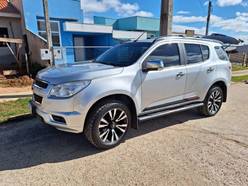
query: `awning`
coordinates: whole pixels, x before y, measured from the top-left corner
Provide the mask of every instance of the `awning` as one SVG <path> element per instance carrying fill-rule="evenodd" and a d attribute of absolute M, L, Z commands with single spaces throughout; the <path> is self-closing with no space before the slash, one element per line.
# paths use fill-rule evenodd
<path fill-rule="evenodd" d="M 128 31 L 114 30 L 113 30 L 113 38 L 115 39 L 126 40 L 130 40 L 139 38 L 141 40 L 147 39 L 147 33 L 145 32 Z"/>
<path fill-rule="evenodd" d="M 64 31 L 70 32 L 74 32 L 91 33 L 99 33 L 108 34 L 112 34 L 113 30 L 112 26 L 99 25 L 91 24 L 85 24 L 73 22 L 65 22 L 64 25 Z"/>
<path fill-rule="evenodd" d="M 73 22 L 65 22 L 64 25 L 64 31 L 70 32 L 74 32 L 88 34 L 112 34 L 113 39 L 126 40 L 130 40 L 139 38 L 141 36 L 140 40 L 144 39 L 147 39 L 147 33 L 136 31 L 129 31 L 117 30 L 113 30 L 113 27 L 111 26 L 102 25 L 92 24 L 85 24 Z"/>

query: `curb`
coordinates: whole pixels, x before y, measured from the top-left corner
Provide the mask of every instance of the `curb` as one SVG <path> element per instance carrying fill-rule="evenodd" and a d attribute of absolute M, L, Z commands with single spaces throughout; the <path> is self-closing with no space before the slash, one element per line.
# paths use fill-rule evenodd
<path fill-rule="evenodd" d="M 247 76 L 248 74 L 235 74 L 237 75 L 233 74 L 232 77 L 238 77 Z"/>
<path fill-rule="evenodd" d="M 23 121 L 27 119 L 31 119 L 36 117 L 31 114 L 25 114 L 23 115 L 15 116 L 8 119 L 8 120 L 1 123 L 0 124 L 0 125 L 7 124 L 13 122 L 19 122 Z"/>
<path fill-rule="evenodd" d="M 247 76 L 248 74 L 248 70 L 242 70 L 238 71 L 232 72 L 232 76 L 236 77 L 241 76 Z"/>
<path fill-rule="evenodd" d="M 24 94 L 22 95 L 0 95 L 0 99 L 12 99 L 21 98 L 32 97 L 33 94 Z"/>

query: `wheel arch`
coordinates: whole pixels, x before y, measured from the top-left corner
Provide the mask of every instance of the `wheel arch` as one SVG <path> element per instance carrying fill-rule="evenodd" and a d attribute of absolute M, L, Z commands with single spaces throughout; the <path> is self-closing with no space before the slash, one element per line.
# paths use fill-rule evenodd
<path fill-rule="evenodd" d="M 87 113 L 85 122 L 86 121 L 89 119 L 89 115 L 93 112 L 96 107 L 103 103 L 111 100 L 115 100 L 120 101 L 127 105 L 130 109 L 130 111 L 133 117 L 132 118 L 131 128 L 138 129 L 138 125 L 137 112 L 136 105 L 133 99 L 129 96 L 125 94 L 114 94 L 106 96 L 105 96 L 96 101 L 90 108 Z"/>
<path fill-rule="evenodd" d="M 209 91 L 212 87 L 217 86 L 218 86 L 222 89 L 223 93 L 223 102 L 226 102 L 227 100 L 227 86 L 225 82 L 221 80 L 220 81 L 216 81 L 209 89 Z"/>

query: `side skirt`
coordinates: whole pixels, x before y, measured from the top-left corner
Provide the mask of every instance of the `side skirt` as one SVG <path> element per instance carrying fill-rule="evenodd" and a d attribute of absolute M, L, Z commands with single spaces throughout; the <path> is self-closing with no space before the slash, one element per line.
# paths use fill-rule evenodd
<path fill-rule="evenodd" d="M 179 107 L 176 107 L 157 112 L 146 114 L 142 114 L 139 116 L 138 117 L 138 121 L 140 122 L 156 118 L 160 117 L 174 113 L 180 112 L 196 108 L 200 107 L 204 105 L 204 103 L 194 103 L 192 104 L 191 104 Z"/>

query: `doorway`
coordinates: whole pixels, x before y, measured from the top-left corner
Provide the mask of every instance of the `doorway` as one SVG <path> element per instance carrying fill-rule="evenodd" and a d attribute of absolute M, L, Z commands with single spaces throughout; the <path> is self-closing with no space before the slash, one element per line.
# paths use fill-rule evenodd
<path fill-rule="evenodd" d="M 85 42 L 84 37 L 76 36 L 74 36 L 74 44 L 75 48 L 74 53 L 75 62 L 80 62 L 85 61 L 85 48 L 82 48 L 85 46 Z"/>

